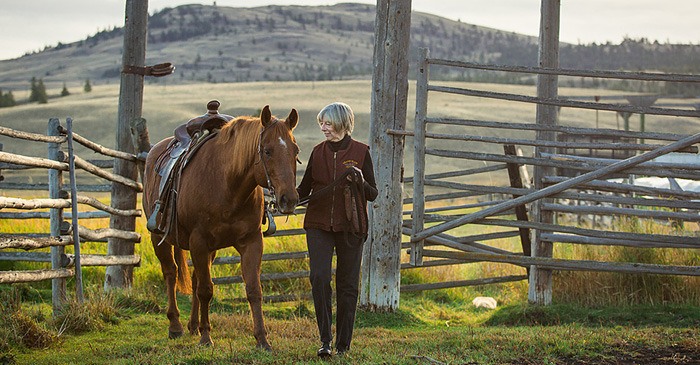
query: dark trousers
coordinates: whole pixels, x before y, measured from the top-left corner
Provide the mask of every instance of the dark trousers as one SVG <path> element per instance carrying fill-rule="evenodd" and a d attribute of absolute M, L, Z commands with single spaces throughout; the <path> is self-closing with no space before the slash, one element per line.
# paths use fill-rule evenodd
<path fill-rule="evenodd" d="M 349 350 L 352 337 L 355 316 L 359 292 L 359 279 L 364 238 L 345 232 L 332 232 L 316 229 L 307 229 L 306 233 L 310 267 L 310 279 L 317 322 L 321 341 L 330 343 L 333 338 L 331 331 L 332 315 L 332 292 L 331 283 L 332 271 L 331 266 L 334 249 L 336 253 L 336 300 L 337 304 L 336 327 L 336 348 L 342 350 Z"/>

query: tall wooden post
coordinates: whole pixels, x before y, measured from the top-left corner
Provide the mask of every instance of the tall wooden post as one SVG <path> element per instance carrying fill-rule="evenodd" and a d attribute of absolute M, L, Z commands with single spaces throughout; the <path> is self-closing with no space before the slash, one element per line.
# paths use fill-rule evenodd
<path fill-rule="evenodd" d="M 373 310 L 390 311 L 398 308 L 399 302 L 402 208 L 402 189 L 404 137 L 386 134 L 387 129 L 405 129 L 406 121 L 408 84 L 408 54 L 410 34 L 411 0 L 378 0 L 375 24 L 374 69 L 372 86 L 370 140 L 371 152 L 374 164 L 379 195 L 370 208 L 370 224 L 369 238 L 364 247 L 360 304 Z"/>
<path fill-rule="evenodd" d="M 559 68 L 559 35 L 560 13 L 560 0 L 542 0 L 539 42 L 539 66 L 546 68 Z M 532 266 L 530 272 L 528 299 L 530 303 L 541 305 L 550 305 L 552 300 L 552 269 L 542 269 Z M 537 93 L 539 98 L 556 98 L 558 94 L 558 75 L 538 74 Z M 557 125 L 557 106 L 538 104 L 536 112 L 536 123 L 543 125 Z M 552 243 L 542 240 L 543 231 L 538 229 L 535 233 L 532 250 L 532 255 L 536 257 L 552 257 L 553 249 Z M 548 167 L 537 166 L 534 170 L 535 188 L 539 190 L 543 188 L 543 177 L 555 175 L 555 167 Z M 535 220 L 542 223 L 553 223 L 553 212 L 541 210 L 542 205 L 547 199 L 540 199 L 534 206 L 534 212 Z M 551 131 L 538 131 L 536 135 L 537 140 L 548 141 L 556 141 L 556 134 Z M 544 153 L 555 153 L 554 147 L 536 147 L 535 154 L 538 158 Z"/>
<path fill-rule="evenodd" d="M 134 149 L 131 138 L 130 121 L 141 117 L 142 111 L 144 76 L 136 74 L 122 72 L 121 77 L 116 144 L 118 150 L 134 154 Z M 128 66 L 145 67 L 148 12 L 148 0 L 126 0 L 123 52 L 122 69 Z M 133 275 L 133 266 L 109 266 L 106 270 L 104 289 L 123 288 L 130 286 Z M 130 188 L 117 183 L 113 183 L 111 198 L 111 205 L 116 208 L 123 209 L 134 209 L 136 205 L 137 192 Z M 110 238 L 108 244 L 108 255 L 134 255 L 134 243 L 120 239 Z M 137 167 L 135 163 L 115 158 L 114 173 L 134 180 L 137 180 Z M 110 227 L 122 230 L 135 231 L 135 218 L 112 215 L 110 221 Z"/>
<path fill-rule="evenodd" d="M 65 278 L 56 278 L 52 280 L 52 304 L 54 316 L 58 315 L 64 304 L 67 298 L 67 284 Z M 62 170 L 48 169 L 49 198 L 54 199 L 60 199 L 63 181 Z M 50 208 L 50 234 L 53 238 L 61 235 L 61 224 L 63 221 L 63 208 Z M 65 246 L 52 246 L 50 250 L 51 254 L 51 269 L 56 270 L 62 268 L 61 262 L 61 258 L 65 253 Z M 61 153 L 61 148 L 59 143 L 48 143 L 48 159 L 56 161 L 63 161 L 60 157 Z M 60 124 L 59 120 L 55 118 L 51 118 L 48 123 L 47 135 L 52 136 L 60 136 L 59 130 Z"/>

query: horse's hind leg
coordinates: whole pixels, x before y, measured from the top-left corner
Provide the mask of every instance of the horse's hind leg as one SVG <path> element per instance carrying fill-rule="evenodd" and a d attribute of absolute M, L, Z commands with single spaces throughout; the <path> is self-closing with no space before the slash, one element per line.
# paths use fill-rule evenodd
<path fill-rule="evenodd" d="M 177 265 L 173 255 L 173 247 L 165 242 L 160 245 L 153 244 L 155 253 L 160 262 L 162 272 L 165 282 L 168 299 L 167 314 L 169 321 L 169 327 L 168 334 L 171 339 L 179 337 L 183 334 L 183 328 L 179 318 L 180 312 L 177 305 L 176 296 Z M 156 235 L 152 235 L 152 242 L 160 242 L 161 237 Z"/>
<path fill-rule="evenodd" d="M 270 351 L 271 347 L 267 340 L 262 310 L 262 290 L 260 280 L 261 261 L 263 248 L 262 241 L 262 236 L 256 238 L 256 241 L 249 242 L 243 249 L 238 249 L 241 256 L 241 268 L 243 279 L 245 283 L 246 294 L 252 314 L 254 331 L 254 336 L 257 342 L 257 347 Z"/>
<path fill-rule="evenodd" d="M 200 320 L 199 316 L 200 310 L 200 302 L 197 293 L 197 270 L 195 269 L 192 274 L 192 287 L 193 291 L 192 300 L 192 307 L 189 321 L 187 327 L 191 335 L 199 335 L 199 328 Z M 216 255 L 216 252 L 211 252 L 209 258 L 209 264 L 211 265 Z"/>

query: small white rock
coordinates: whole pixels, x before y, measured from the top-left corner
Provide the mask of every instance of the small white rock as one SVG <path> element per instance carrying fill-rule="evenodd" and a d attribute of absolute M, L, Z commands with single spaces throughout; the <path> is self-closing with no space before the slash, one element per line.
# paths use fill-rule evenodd
<path fill-rule="evenodd" d="M 497 305 L 497 301 L 494 298 L 490 297 L 477 297 L 473 299 L 472 304 L 477 308 L 481 307 L 489 309 L 496 309 Z"/>

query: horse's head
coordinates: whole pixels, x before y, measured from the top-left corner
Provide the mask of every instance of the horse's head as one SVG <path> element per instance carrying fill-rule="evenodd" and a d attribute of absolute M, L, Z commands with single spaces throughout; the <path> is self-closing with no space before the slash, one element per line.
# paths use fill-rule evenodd
<path fill-rule="evenodd" d="M 261 163 L 258 167 L 258 176 L 262 178 L 259 184 L 273 190 L 275 195 L 278 209 L 283 213 L 288 214 L 293 212 L 299 198 L 296 189 L 296 166 L 298 159 L 299 148 L 292 133 L 298 121 L 298 112 L 293 108 L 284 122 L 272 116 L 269 107 L 265 106 L 262 110 L 260 117 L 263 129 L 260 135 L 259 152 Z"/>

